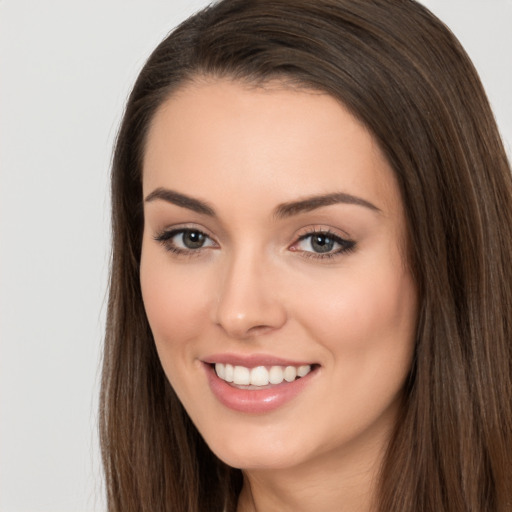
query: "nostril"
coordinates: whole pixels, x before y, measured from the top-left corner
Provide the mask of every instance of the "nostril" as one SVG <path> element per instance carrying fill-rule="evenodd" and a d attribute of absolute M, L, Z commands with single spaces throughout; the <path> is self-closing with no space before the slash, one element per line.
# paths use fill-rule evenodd
<path fill-rule="evenodd" d="M 274 330 L 274 327 L 266 325 L 257 325 L 255 326 L 250 328 L 247 332 L 248 336 L 260 334 L 264 334 L 273 330 Z"/>

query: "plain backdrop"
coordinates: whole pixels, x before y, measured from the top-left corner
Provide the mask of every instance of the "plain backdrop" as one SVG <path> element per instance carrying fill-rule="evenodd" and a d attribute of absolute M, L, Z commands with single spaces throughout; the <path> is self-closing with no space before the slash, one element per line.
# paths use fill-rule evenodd
<path fill-rule="evenodd" d="M 108 179 L 111 150 L 125 100 L 136 75 L 152 49 L 178 22 L 209 2 L 202 0 L 0 0 L 0 329 L 0 512 L 88 512 L 105 510 L 97 436 L 97 399 L 109 256 L 109 212 Z M 424 0 L 425 4 L 450 26 L 463 43 L 479 71 L 491 101 L 510 156 L 512 152 L 512 0 Z"/>

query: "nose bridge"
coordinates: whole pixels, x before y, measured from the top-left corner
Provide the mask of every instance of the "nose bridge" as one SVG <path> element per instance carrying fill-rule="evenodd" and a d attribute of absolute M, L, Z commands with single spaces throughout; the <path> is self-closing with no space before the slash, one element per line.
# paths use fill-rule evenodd
<path fill-rule="evenodd" d="M 264 257 L 261 252 L 250 247 L 246 247 L 242 250 L 233 252 L 225 261 L 225 267 L 219 279 L 218 301 L 215 314 L 215 320 L 231 338 L 246 338 L 276 329 L 282 326 L 286 319 L 286 312 L 278 297 L 277 284 L 273 278 L 272 263 L 269 259 Z"/>

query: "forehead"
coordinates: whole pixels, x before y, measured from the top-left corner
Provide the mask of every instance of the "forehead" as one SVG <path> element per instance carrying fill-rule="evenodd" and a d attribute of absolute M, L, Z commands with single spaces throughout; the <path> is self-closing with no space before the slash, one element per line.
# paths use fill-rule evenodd
<path fill-rule="evenodd" d="M 155 114 L 148 134 L 143 167 L 143 182 L 145 195 L 158 187 L 167 187 L 206 198 L 216 194 L 222 198 L 227 191 L 235 191 L 236 197 L 253 197 L 258 195 L 267 200 L 273 198 L 278 202 L 293 200 L 304 195 L 328 193 L 335 191 L 357 194 L 381 204 L 395 204 L 400 201 L 393 173 L 371 133 L 334 98 L 322 92 L 292 88 L 280 83 L 274 83 L 264 87 L 256 87 L 227 80 L 212 80 L 206 82 L 189 84 L 172 95 Z"/>

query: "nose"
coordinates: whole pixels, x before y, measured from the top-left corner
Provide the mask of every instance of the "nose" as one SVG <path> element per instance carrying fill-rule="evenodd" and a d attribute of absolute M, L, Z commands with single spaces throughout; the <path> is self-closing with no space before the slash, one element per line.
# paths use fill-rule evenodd
<path fill-rule="evenodd" d="M 229 337 L 237 339 L 247 339 L 279 329 L 286 323 L 287 315 L 285 305 L 280 299 L 282 290 L 278 288 L 275 272 L 271 271 L 270 264 L 260 260 L 256 257 L 248 255 L 242 256 L 233 259 L 219 278 L 219 286 L 218 299 L 214 312 L 214 322 L 223 329 Z"/>

